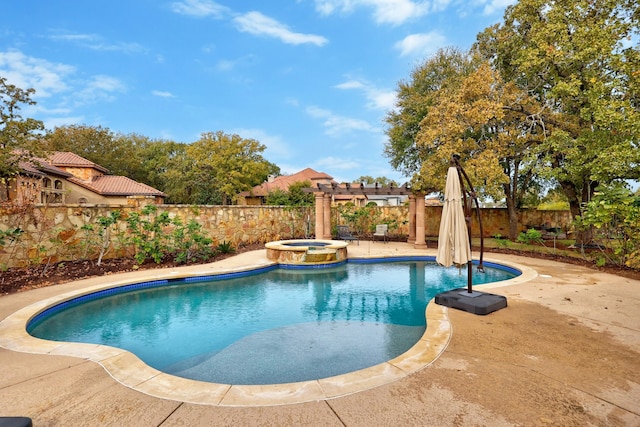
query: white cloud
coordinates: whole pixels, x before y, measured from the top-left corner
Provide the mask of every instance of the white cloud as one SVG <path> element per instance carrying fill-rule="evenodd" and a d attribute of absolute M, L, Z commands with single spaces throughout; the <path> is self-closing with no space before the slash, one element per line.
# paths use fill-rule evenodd
<path fill-rule="evenodd" d="M 325 37 L 311 34 L 306 34 L 293 32 L 285 25 L 273 19 L 258 12 L 253 11 L 248 13 L 236 16 L 233 20 L 240 31 L 249 33 L 254 35 L 265 36 L 276 38 L 285 43 L 296 45 L 309 43 L 319 46 L 325 45 L 328 41 Z"/>
<path fill-rule="evenodd" d="M 165 98 L 173 98 L 176 96 L 171 93 L 172 92 L 156 90 L 152 90 L 152 95 Z"/>
<path fill-rule="evenodd" d="M 300 105 L 300 103 L 298 99 L 294 98 L 286 98 L 285 101 L 285 103 L 294 107 L 299 107 Z"/>
<path fill-rule="evenodd" d="M 328 167 L 332 169 L 343 170 L 347 170 L 351 171 L 361 169 L 361 164 L 357 161 L 343 158 L 331 157 L 325 157 L 315 161 L 315 164 L 321 167 Z"/>
<path fill-rule="evenodd" d="M 483 11 L 483 15 L 491 15 L 497 12 L 501 12 L 508 6 L 516 3 L 518 0 L 492 0 L 487 4 L 486 4 Z"/>
<path fill-rule="evenodd" d="M 113 92 L 124 92 L 126 88 L 125 87 L 120 80 L 109 76 L 102 75 L 92 76 L 91 80 L 84 84 L 84 88 L 74 93 L 71 97 L 75 105 L 79 106 L 87 104 L 91 104 L 101 100 L 107 101 L 111 101 L 114 99 Z"/>
<path fill-rule="evenodd" d="M 231 134 L 236 134 L 244 138 L 254 139 L 267 147 L 265 157 L 269 161 L 272 156 L 281 159 L 287 159 L 291 157 L 293 152 L 288 144 L 284 142 L 280 135 L 271 135 L 263 129 L 247 128 L 240 128 L 231 130 Z"/>
<path fill-rule="evenodd" d="M 328 110 L 322 109 L 318 107 L 312 106 L 306 109 L 307 114 L 314 118 L 323 120 L 323 125 L 325 128 L 325 134 L 333 137 L 337 137 L 354 131 L 359 131 L 374 132 L 378 130 L 366 121 L 337 115 Z"/>
<path fill-rule="evenodd" d="M 431 12 L 438 12 L 446 10 L 446 9 L 452 1 L 453 0 L 433 0 L 431 3 Z"/>
<path fill-rule="evenodd" d="M 230 11 L 227 7 L 210 0 L 184 0 L 182 1 L 171 3 L 171 10 L 176 13 L 186 15 L 200 17 L 204 17 L 223 18 Z"/>
<path fill-rule="evenodd" d="M 332 156 L 317 159 L 313 162 L 311 167 L 316 170 L 322 172 L 327 173 L 332 176 L 335 181 L 340 182 L 353 182 L 356 177 L 362 175 L 361 171 L 363 171 L 364 165 L 359 159 L 354 159 L 342 157 L 330 157 Z"/>
<path fill-rule="evenodd" d="M 257 61 L 257 57 L 254 55 L 245 55 L 235 59 L 223 59 L 219 60 L 216 64 L 216 70 L 224 72 L 231 71 L 240 66 L 249 66 L 254 65 Z"/>
<path fill-rule="evenodd" d="M 426 1 L 398 0 L 315 0 L 316 10 L 323 15 L 328 15 L 338 12 L 345 13 L 350 13 L 358 7 L 367 7 L 373 9 L 373 16 L 376 22 L 380 24 L 386 24 L 399 25 L 410 19 L 418 18 L 427 14 L 430 10 L 430 3 Z M 448 4 L 449 0 L 437 0 L 435 3 L 440 6 L 443 2 Z"/>
<path fill-rule="evenodd" d="M 50 40 L 68 42 L 90 49 L 98 51 L 111 51 L 122 52 L 130 54 L 141 53 L 146 53 L 147 50 L 141 45 L 137 43 L 117 42 L 109 42 L 99 35 L 93 34 L 56 34 L 49 36 Z"/>
<path fill-rule="evenodd" d="M 9 50 L 5 52 L 0 52 L 0 74 L 7 79 L 9 83 L 13 84 L 20 88 L 25 90 L 31 88 L 36 89 L 34 99 L 50 97 L 53 94 L 68 91 L 69 87 L 65 80 L 76 71 L 74 67 L 68 65 L 50 62 L 46 60 L 28 56 L 17 50 Z"/>
<path fill-rule="evenodd" d="M 431 31 L 433 32 L 425 33 L 413 34 L 406 37 L 394 45 L 395 48 L 400 51 L 400 56 L 429 56 L 445 45 L 447 41 L 445 36 L 436 31 Z"/>
<path fill-rule="evenodd" d="M 387 111 L 394 108 L 396 103 L 396 95 L 395 91 L 378 88 L 366 82 L 355 80 L 349 80 L 349 81 L 336 85 L 336 88 L 344 90 L 361 90 L 365 95 L 368 101 L 369 101 L 367 105 L 369 108 Z"/>
<path fill-rule="evenodd" d="M 364 85 L 360 82 L 355 80 L 351 80 L 337 85 L 335 87 L 339 89 L 360 89 L 364 87 Z"/>
<path fill-rule="evenodd" d="M 43 120 L 46 129 L 53 129 L 57 127 L 61 127 L 65 126 L 74 125 L 80 123 L 86 123 L 86 120 L 84 116 L 71 116 L 67 117 L 63 117 L 51 118 Z"/>

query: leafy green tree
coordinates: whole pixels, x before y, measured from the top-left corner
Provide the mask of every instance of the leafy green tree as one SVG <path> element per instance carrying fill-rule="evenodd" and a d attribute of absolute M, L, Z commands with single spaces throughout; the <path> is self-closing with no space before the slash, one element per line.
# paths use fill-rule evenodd
<path fill-rule="evenodd" d="M 21 163 L 43 155 L 43 151 L 38 143 L 40 134 L 44 129 L 43 122 L 30 118 L 23 118 L 20 112 L 22 105 L 36 105 L 31 97 L 35 92 L 34 88 L 24 90 L 8 83 L 6 78 L 0 76 L 0 183 L 5 191 L 3 199 L 9 199 L 9 183 L 21 170 Z"/>
<path fill-rule="evenodd" d="M 397 187 L 400 185 L 396 181 L 383 176 L 381 177 L 374 178 L 370 176 L 361 176 L 353 182 L 361 182 L 365 184 L 370 185 L 377 183 L 382 186 L 387 187 L 391 185 Z"/>
<path fill-rule="evenodd" d="M 583 214 L 576 221 L 577 227 L 595 228 L 597 231 L 594 238 L 600 245 L 601 253 L 600 264 L 608 263 L 635 268 L 640 267 L 640 197 L 635 195 L 625 186 L 620 183 L 614 183 L 610 185 L 602 185 L 597 188 L 592 200 L 586 204 Z"/>
<path fill-rule="evenodd" d="M 314 193 L 305 193 L 302 189 L 311 187 L 311 182 L 307 180 L 305 181 L 293 183 L 289 186 L 288 191 L 277 189 L 269 193 L 266 198 L 266 204 L 274 206 L 313 206 L 315 201 Z"/>
<path fill-rule="evenodd" d="M 244 139 L 237 135 L 230 135 L 217 131 L 202 134 L 200 139 L 192 144 L 187 148 L 187 156 L 193 161 L 193 167 L 188 174 L 194 185 L 194 193 L 191 197 L 198 203 L 220 202 L 225 205 L 235 201 L 238 193 L 248 190 L 264 181 L 270 174 L 279 175 L 279 169 L 276 165 L 265 160 L 261 154 L 267 147 L 252 139 Z"/>
<path fill-rule="evenodd" d="M 384 154 L 389 160 L 392 167 L 406 176 L 410 177 L 415 175 L 419 171 L 423 161 L 429 154 L 423 146 L 416 145 L 416 137 L 420 129 L 420 123 L 427 114 L 434 101 L 434 97 L 437 92 L 451 83 L 453 76 L 463 75 L 475 68 L 474 58 L 464 51 L 454 48 L 440 49 L 436 54 L 414 69 L 408 81 L 400 81 L 398 85 L 396 108 L 388 113 L 385 118 L 388 127 L 385 131 L 388 137 L 388 141 L 385 145 Z M 426 191 L 433 190 L 430 188 L 415 188 Z"/>
<path fill-rule="evenodd" d="M 119 146 L 128 147 L 132 153 L 130 158 L 125 161 L 128 165 L 125 175 L 132 179 L 149 185 L 164 192 L 168 195 L 166 203 L 193 203 L 190 196 L 194 190 L 189 178 L 189 174 L 193 167 L 194 162 L 187 158 L 187 144 L 175 142 L 170 140 L 154 139 L 138 134 L 124 134 L 115 136 Z"/>
<path fill-rule="evenodd" d="M 509 107 L 515 104 L 535 108 L 535 101 L 511 82 L 504 82 L 499 74 L 487 62 L 477 64 L 476 69 L 460 76 L 452 76 L 449 84 L 436 92 L 432 106 L 420 125 L 416 140 L 417 145 L 425 147 L 422 151 L 430 154 L 423 161 L 418 179 L 423 187 L 441 189 L 453 153 L 461 156 L 465 170 L 471 179 L 479 197 L 490 197 L 496 200 L 505 200 L 509 216 L 509 238 L 516 239 L 518 232 L 518 209 L 522 206 L 527 190 L 536 178 L 535 170 L 536 159 L 530 155 L 531 147 L 539 143 L 544 133 L 538 122 L 525 116 L 513 113 Z"/>
<path fill-rule="evenodd" d="M 637 178 L 640 174 L 640 73 L 640 52 L 637 39 L 639 29 L 640 3 L 633 0 L 561 0 L 550 2 L 546 0 L 522 0 L 505 10 L 504 23 L 487 29 L 478 38 L 478 50 L 490 60 L 506 80 L 514 82 L 536 100 L 540 108 L 534 109 L 515 104 L 510 109 L 524 116 L 534 118 L 544 126 L 546 136 L 535 149 L 544 166 L 542 172 L 559 183 L 567 198 L 574 218 L 580 215 L 581 205 L 591 200 L 597 185 L 617 180 Z M 577 237 L 578 243 L 587 243 L 592 236 L 584 229 Z"/>
<path fill-rule="evenodd" d="M 55 129 L 46 135 L 45 142 L 48 151 L 67 151 L 72 152 L 89 160 L 109 170 L 111 174 L 129 176 L 130 166 L 136 164 L 137 160 L 131 146 L 125 141 L 118 139 L 110 129 L 99 126 L 75 125 L 70 125 L 53 128 Z"/>
<path fill-rule="evenodd" d="M 538 143 L 543 132 L 538 123 L 533 119 L 511 112 L 509 107 L 515 104 L 535 108 L 535 100 L 511 82 L 505 82 L 495 70 L 472 51 L 464 53 L 456 50 L 440 51 L 424 63 L 421 69 L 414 70 L 412 83 L 401 85 L 399 109 L 389 114 L 388 119 L 408 117 L 406 121 L 388 121 L 392 126 L 389 130 L 390 142 L 387 148 L 387 154 L 392 155 L 392 160 L 402 158 L 402 150 L 406 149 L 406 142 L 401 136 L 394 142 L 397 135 L 410 135 L 413 140 L 413 151 L 420 154 L 415 158 L 410 156 L 402 160 L 405 171 L 413 171 L 412 188 L 428 191 L 442 191 L 452 154 L 460 155 L 466 172 L 470 176 L 479 197 L 490 197 L 497 200 L 505 198 L 510 218 L 510 239 L 516 239 L 518 231 L 518 219 L 517 210 L 522 206 L 527 190 L 536 178 L 534 166 L 537 159 L 529 155 L 530 147 Z M 417 104 L 424 103 L 419 122 L 415 128 L 416 110 L 410 102 L 407 111 L 403 107 L 408 99 Z M 412 166 L 408 165 L 409 160 L 418 163 Z"/>

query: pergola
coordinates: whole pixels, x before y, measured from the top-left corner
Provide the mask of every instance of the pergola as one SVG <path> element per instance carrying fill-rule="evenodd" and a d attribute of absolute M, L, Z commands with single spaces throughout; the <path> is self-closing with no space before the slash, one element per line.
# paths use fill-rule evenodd
<path fill-rule="evenodd" d="M 377 183 L 373 186 L 365 186 L 362 182 L 360 185 L 344 184 L 322 184 L 318 183 L 315 188 L 304 188 L 305 192 L 315 193 L 315 211 L 316 215 L 315 222 L 315 234 L 317 239 L 331 239 L 331 203 L 333 195 L 405 195 L 409 196 L 409 233 L 408 242 L 413 243 L 415 248 L 426 248 L 425 231 L 425 193 L 414 192 L 409 188 L 408 184 L 398 187 L 391 185 L 387 187 L 382 186 Z"/>

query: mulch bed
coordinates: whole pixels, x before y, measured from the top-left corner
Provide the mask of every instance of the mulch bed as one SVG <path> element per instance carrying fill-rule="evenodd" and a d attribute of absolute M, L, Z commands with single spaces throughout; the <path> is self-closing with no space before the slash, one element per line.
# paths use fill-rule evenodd
<path fill-rule="evenodd" d="M 94 260 L 66 261 L 47 266 L 41 265 L 28 268 L 14 268 L 0 272 L 0 296 L 16 292 L 44 287 L 97 276 L 101 276 L 132 271 L 164 268 L 188 265 L 186 264 L 178 264 L 171 259 L 165 260 L 160 263 L 149 261 L 139 265 L 133 258 L 119 258 L 115 259 L 105 259 L 99 266 Z M 206 262 L 217 261 L 245 252 L 264 248 L 264 244 L 252 244 L 242 246 L 236 249 L 234 253 L 220 254 Z"/>

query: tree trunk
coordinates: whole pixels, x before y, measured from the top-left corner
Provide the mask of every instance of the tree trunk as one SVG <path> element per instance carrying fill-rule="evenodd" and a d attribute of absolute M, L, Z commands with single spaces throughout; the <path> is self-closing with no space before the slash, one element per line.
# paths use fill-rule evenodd
<path fill-rule="evenodd" d="M 567 181 L 564 181 L 560 183 L 564 193 L 568 199 L 572 220 L 581 215 L 581 204 L 589 201 L 597 184 L 595 182 L 590 185 L 585 185 L 580 192 L 581 197 L 578 196 L 578 190 L 575 184 Z M 574 230 L 575 234 L 576 246 L 581 246 L 590 243 L 593 238 L 593 228 L 587 228 L 589 229 L 578 230 Z"/>
<path fill-rule="evenodd" d="M 518 211 L 516 202 L 515 198 L 516 194 L 512 189 L 510 184 L 504 184 L 503 186 L 505 194 L 505 198 L 507 207 L 509 222 L 509 234 L 508 236 L 510 240 L 514 241 L 517 239 L 519 231 L 518 226 Z"/>
<path fill-rule="evenodd" d="M 518 209 L 513 201 L 509 202 L 507 199 L 507 207 L 509 222 L 509 239 L 513 241 L 517 239 L 519 232 L 518 224 L 519 220 Z"/>

